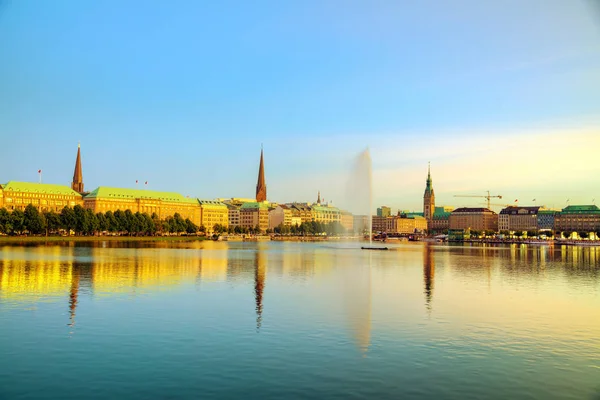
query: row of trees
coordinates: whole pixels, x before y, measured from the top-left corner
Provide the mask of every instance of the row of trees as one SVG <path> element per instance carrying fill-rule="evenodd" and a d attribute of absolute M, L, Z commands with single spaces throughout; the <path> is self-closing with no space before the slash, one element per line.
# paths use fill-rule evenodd
<path fill-rule="evenodd" d="M 198 227 L 190 219 L 183 219 L 178 213 L 161 220 L 155 213 L 151 214 L 137 212 L 133 214 L 130 210 L 120 211 L 122 210 L 95 213 L 90 209 L 86 209 L 79 205 L 72 208 L 65 207 L 58 213 L 51 211 L 39 212 L 37 208 L 30 204 L 23 211 L 15 210 L 9 213 L 5 208 L 0 209 L 0 233 L 11 235 L 19 235 L 27 232 L 31 234 L 52 234 L 72 231 L 77 235 L 92 235 L 102 232 L 109 232 L 114 234 L 141 235 L 149 235 L 169 233 L 175 234 L 186 233 L 190 234 L 207 230 L 202 227 Z"/>
<path fill-rule="evenodd" d="M 299 225 L 286 226 L 282 224 L 274 228 L 274 233 L 285 235 L 305 235 L 326 234 L 330 236 L 348 233 L 347 231 L 339 221 L 325 223 L 314 221 L 304 222 Z"/>

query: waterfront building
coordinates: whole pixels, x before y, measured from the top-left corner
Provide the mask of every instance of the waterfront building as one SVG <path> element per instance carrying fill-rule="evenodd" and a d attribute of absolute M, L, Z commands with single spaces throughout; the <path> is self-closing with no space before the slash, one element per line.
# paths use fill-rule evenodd
<path fill-rule="evenodd" d="M 382 217 L 387 217 L 391 216 L 391 208 L 387 206 L 382 206 L 379 208 L 377 208 L 377 216 Z"/>
<path fill-rule="evenodd" d="M 82 174 L 81 157 L 80 149 L 80 145 L 78 143 L 78 147 L 74 171 L 73 180 L 71 185 L 71 189 L 81 194 L 85 193 L 84 192 L 84 186 Z"/>
<path fill-rule="evenodd" d="M 347 231 L 352 232 L 354 228 L 354 217 L 350 212 L 342 210 L 340 210 L 340 222 L 341 224 Z"/>
<path fill-rule="evenodd" d="M 286 204 L 281 204 L 269 210 L 269 226 L 272 230 L 280 225 L 288 226 L 292 226 L 292 211 Z"/>
<path fill-rule="evenodd" d="M 240 208 L 240 226 L 250 229 L 258 226 L 261 232 L 265 232 L 269 227 L 269 208 L 267 204 L 263 202 L 246 202 Z"/>
<path fill-rule="evenodd" d="M 212 233 L 216 224 L 218 224 L 227 228 L 229 225 L 229 216 L 228 207 L 223 203 L 217 200 L 207 200 L 197 199 L 201 209 L 200 216 L 200 226 L 205 226 L 207 233 Z"/>
<path fill-rule="evenodd" d="M 267 200 L 267 188 L 265 180 L 264 167 L 263 150 L 261 146 L 261 152 L 259 168 L 258 177 L 256 188 L 256 202 L 263 202 Z"/>
<path fill-rule="evenodd" d="M 539 209 L 537 216 L 538 230 L 553 230 L 555 222 L 555 216 L 560 210 L 555 210 Z"/>
<path fill-rule="evenodd" d="M 184 219 L 189 218 L 195 225 L 201 225 L 201 208 L 197 199 L 188 198 L 178 193 L 133 189 L 128 189 L 100 186 L 84 197 L 83 202 L 85 208 L 91 209 L 94 213 L 120 210 L 123 211 L 129 210 L 133 213 L 139 212 L 151 215 L 155 213 L 160 219 L 164 219 L 177 213 Z"/>
<path fill-rule="evenodd" d="M 372 230 L 374 233 L 379 232 L 384 232 L 382 233 L 388 232 L 388 221 L 389 217 L 376 216 L 372 216 Z"/>
<path fill-rule="evenodd" d="M 300 226 L 302 222 L 301 218 L 300 217 L 292 216 L 291 219 L 291 226 Z"/>
<path fill-rule="evenodd" d="M 292 213 L 292 217 L 300 218 L 300 223 L 304 223 L 312 221 L 312 209 L 308 204 L 304 203 L 289 203 L 285 205 L 287 205 L 290 209 Z"/>
<path fill-rule="evenodd" d="M 0 186 L 0 207 L 5 207 L 8 211 L 19 210 L 24 210 L 30 203 L 40 211 L 49 211 L 60 212 L 65 206 L 72 207 L 76 205 L 83 205 L 83 199 L 81 194 L 67 186 L 51 184 L 11 181 Z"/>
<path fill-rule="evenodd" d="M 429 224 L 431 224 L 433 217 L 435 206 L 435 197 L 430 171 L 430 163 L 428 169 L 428 174 L 426 182 L 426 187 L 424 192 L 423 203 L 423 215 Z"/>
<path fill-rule="evenodd" d="M 438 206 L 440 207 L 435 207 L 434 212 L 431 222 L 427 229 L 432 233 L 442 233 L 446 232 L 449 228 L 449 218 L 451 213 L 454 209 L 453 207 L 443 206 Z"/>
<path fill-rule="evenodd" d="M 228 209 L 228 225 L 233 227 L 240 226 L 240 208 L 241 206 L 230 204 L 232 203 L 225 203 Z"/>
<path fill-rule="evenodd" d="M 574 232 L 597 232 L 600 228 L 600 209 L 595 205 L 569 205 L 560 212 L 555 215 L 555 230 L 563 232 L 567 231 Z"/>
<path fill-rule="evenodd" d="M 503 231 L 515 231 L 519 232 L 528 231 L 536 231 L 539 229 L 538 224 L 538 212 L 540 208 L 539 206 L 530 207 L 516 206 L 509 206 L 500 211 L 498 218 L 498 230 Z"/>
<path fill-rule="evenodd" d="M 401 214 L 396 216 L 383 217 L 377 216 L 372 216 L 372 226 L 373 232 L 379 232 L 391 234 L 404 234 L 419 233 L 427 230 L 428 225 L 426 220 L 423 216 L 415 215 Z"/>
<path fill-rule="evenodd" d="M 400 216 L 395 216 L 389 218 L 392 224 L 392 228 L 388 232 L 400 234 L 422 233 L 428 229 L 428 221 L 422 216 L 409 216 L 405 214 L 401 214 Z"/>
<path fill-rule="evenodd" d="M 341 218 L 340 210 L 336 207 L 329 205 L 315 205 L 311 207 L 312 215 L 312 220 L 317 222 L 324 223 L 340 222 Z"/>
<path fill-rule="evenodd" d="M 449 229 L 454 230 L 461 230 L 494 231 L 495 233 L 498 229 L 498 214 L 487 208 L 472 208 L 462 207 L 451 212 L 449 219 Z"/>

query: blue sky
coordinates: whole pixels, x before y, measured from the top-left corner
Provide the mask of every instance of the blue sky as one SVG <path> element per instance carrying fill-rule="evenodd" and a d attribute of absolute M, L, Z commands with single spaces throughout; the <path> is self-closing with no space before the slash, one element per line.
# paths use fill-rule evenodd
<path fill-rule="evenodd" d="M 44 170 L 44 182 L 70 183 L 77 145 L 81 141 L 86 189 L 102 186 L 133 187 L 136 179 L 149 182 L 149 188 L 206 197 L 253 197 L 260 147 L 264 143 L 269 198 L 274 201 L 314 200 L 319 189 L 325 198 L 343 207 L 347 202 L 345 188 L 353 157 L 368 145 L 373 159 L 374 203 L 405 209 L 420 209 L 428 160 L 432 162 L 438 204 L 473 205 L 475 201 L 453 198 L 454 194 L 500 190 L 505 197 L 563 207 L 566 199 L 587 204 L 600 195 L 600 164 L 596 159 L 600 145 L 600 14 L 591 1 L 542 0 L 483 2 L 475 0 L 437 1 L 300 1 L 296 2 L 104 1 L 0 1 L 0 134 L 1 138 L 0 181 L 17 180 L 36 181 L 39 167 Z"/>

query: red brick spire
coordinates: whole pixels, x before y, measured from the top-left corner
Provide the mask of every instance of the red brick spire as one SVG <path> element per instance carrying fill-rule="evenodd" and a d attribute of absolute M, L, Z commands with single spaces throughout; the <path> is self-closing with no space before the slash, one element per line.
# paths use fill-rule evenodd
<path fill-rule="evenodd" d="M 71 188 L 76 191 L 80 193 L 84 192 L 84 187 L 82 175 L 81 159 L 80 150 L 80 144 L 78 144 L 78 148 L 75 168 L 74 170 L 73 181 L 71 185 Z"/>
<path fill-rule="evenodd" d="M 256 201 L 261 202 L 266 201 L 267 197 L 267 187 L 265 181 L 264 171 L 263 150 L 261 145 L 261 153 L 259 169 L 257 185 L 256 186 Z"/>

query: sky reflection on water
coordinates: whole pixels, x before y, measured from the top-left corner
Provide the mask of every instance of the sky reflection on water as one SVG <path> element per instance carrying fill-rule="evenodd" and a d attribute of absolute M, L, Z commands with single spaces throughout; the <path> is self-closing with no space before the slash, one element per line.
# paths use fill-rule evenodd
<path fill-rule="evenodd" d="M 0 397 L 59 395 L 69 397 L 112 395 L 143 398 L 145 394 L 191 397 L 200 389 L 209 397 L 237 397 L 253 386 L 259 397 L 300 396 L 494 398 L 582 398 L 600 394 L 600 249 L 538 246 L 471 247 L 422 244 L 392 245 L 389 252 L 364 252 L 352 244 L 184 242 L 129 243 L 109 241 L 40 246 L 0 246 L 0 371 Z M 75 369 L 80 387 L 66 392 L 65 375 Z M 28 383 L 28 375 L 38 378 L 35 384 Z M 247 368 L 257 366 L 262 373 Z"/>

